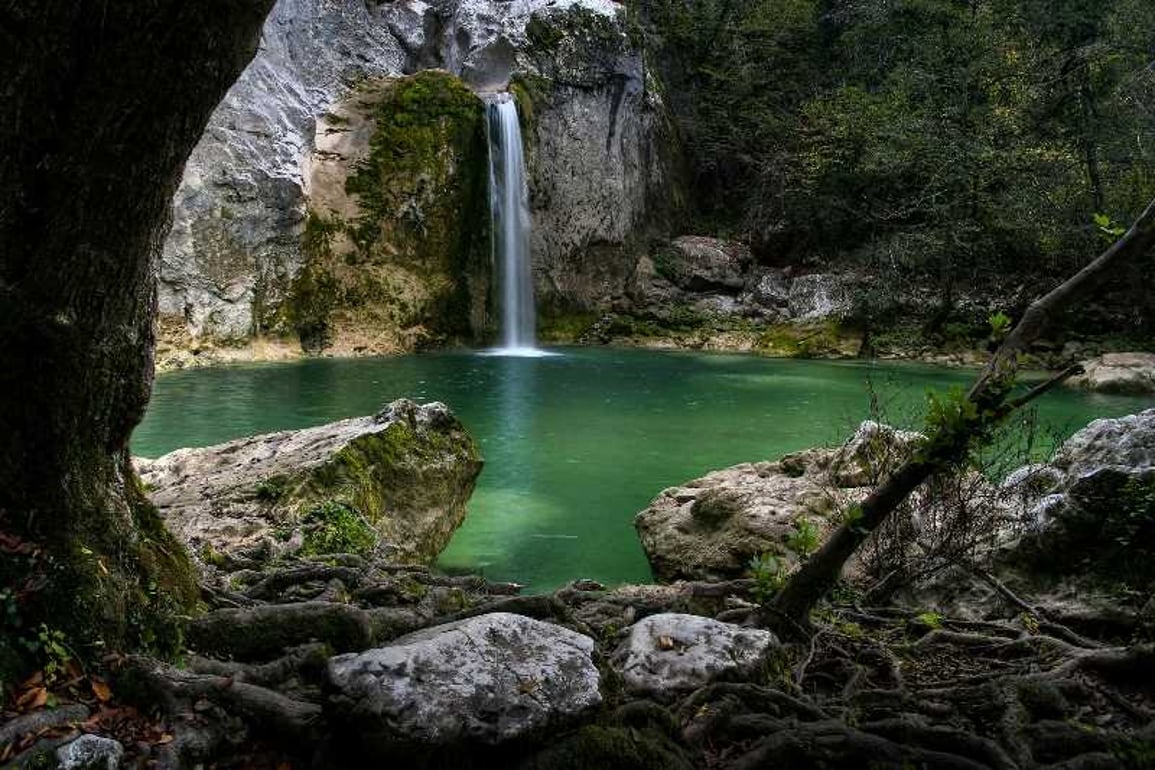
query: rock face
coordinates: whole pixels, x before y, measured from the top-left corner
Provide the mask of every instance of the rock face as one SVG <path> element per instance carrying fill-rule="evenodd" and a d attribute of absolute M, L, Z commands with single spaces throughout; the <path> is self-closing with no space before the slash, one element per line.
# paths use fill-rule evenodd
<path fill-rule="evenodd" d="M 576 632 L 519 615 L 494 613 L 426 629 L 401 638 L 389 646 L 358 654 L 338 656 L 328 662 L 327 677 L 337 710 L 348 714 L 351 728 L 370 754 L 389 756 L 401 747 L 413 751 L 463 742 L 491 745 L 534 734 L 565 723 L 600 704 L 599 676 L 592 659 L 594 641 Z"/>
<path fill-rule="evenodd" d="M 428 562 L 442 550 L 461 521 L 482 462 L 474 442 L 443 403 L 421 405 L 399 399 L 374 416 L 352 419 L 308 429 L 256 436 L 206 448 L 177 450 L 156 460 L 137 460 L 137 470 L 170 529 L 206 561 L 221 559 L 265 559 L 284 552 L 369 549 L 378 544 L 390 549 L 395 560 L 405 563 Z"/>
<path fill-rule="evenodd" d="M 672 172 L 673 134 L 620 5 L 606 0 L 458 0 L 381 3 L 280 0 L 266 23 L 260 52 L 222 103 L 186 167 L 160 272 L 161 327 L 168 344 L 188 348 L 204 341 L 299 333 L 310 350 L 332 345 L 342 353 L 383 352 L 488 333 L 488 236 L 485 230 L 484 162 L 478 100 L 414 100 L 411 86 L 428 70 L 440 69 L 438 94 L 512 89 L 524 116 L 535 230 L 535 273 L 539 297 L 555 304 L 595 304 L 620 291 L 633 271 L 632 243 L 643 242 L 677 197 Z M 389 130 L 399 116 L 410 139 L 417 128 L 422 147 L 399 146 Z"/>
<path fill-rule="evenodd" d="M 756 678 L 756 671 L 766 663 L 766 655 L 777 643 L 776 637 L 768 631 L 741 627 L 700 616 L 671 613 L 648 616 L 632 626 L 628 637 L 614 654 L 614 665 L 620 671 L 626 689 L 631 693 L 667 701 L 719 679 L 734 677 Z"/>
<path fill-rule="evenodd" d="M 635 527 L 658 580 L 722 580 L 743 576 L 752 557 L 767 553 L 784 559 L 789 565 L 798 561 L 799 529 L 806 526 L 820 533 L 833 529 L 837 522 L 832 518 L 848 505 L 861 500 L 869 491 L 868 483 L 884 469 L 905 456 L 917 436 L 867 421 L 844 447 L 812 449 L 786 456 L 777 461 L 740 464 L 663 491 L 635 520 Z"/>
<path fill-rule="evenodd" d="M 1013 559 L 1043 572 L 1064 575 L 1083 573 L 1138 586 L 1155 584 L 1155 409 L 1120 418 L 1096 420 L 1067 440 L 1048 464 L 1028 467 L 1012 473 L 1003 486 L 1016 496 L 1025 531 Z"/>
<path fill-rule="evenodd" d="M 1155 394 L 1155 353 L 1131 352 L 1127 353 L 1109 353 L 1083 363 L 1085 373 L 1068 381 L 1071 385 L 1105 393 L 1141 394 Z"/>
<path fill-rule="evenodd" d="M 306 179 L 310 204 L 303 242 L 308 263 L 297 275 L 279 315 L 278 327 L 295 332 L 307 352 L 331 349 L 340 353 L 405 351 L 434 344 L 480 338 L 486 334 L 491 273 L 488 194 L 488 156 L 483 103 L 460 80 L 443 71 L 425 71 L 411 77 L 364 81 L 318 120 L 316 140 Z"/>

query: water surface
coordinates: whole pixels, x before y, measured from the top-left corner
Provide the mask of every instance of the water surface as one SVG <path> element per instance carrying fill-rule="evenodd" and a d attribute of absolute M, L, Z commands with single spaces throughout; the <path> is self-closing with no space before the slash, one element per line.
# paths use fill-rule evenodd
<path fill-rule="evenodd" d="M 480 571 L 493 580 L 513 580 L 543 591 L 580 576 L 612 583 L 648 580 L 651 574 L 632 527 L 632 516 L 663 488 L 738 462 L 772 458 L 810 445 L 840 441 L 871 411 L 872 394 L 895 423 L 911 419 L 928 389 L 968 383 L 972 372 L 919 365 L 765 359 L 754 356 L 575 347 L 547 357 L 494 357 L 463 351 L 374 359 L 328 359 L 175 372 L 159 376 L 146 419 L 134 435 L 133 450 L 150 458 L 183 446 L 202 446 L 257 433 L 303 427 L 370 413 L 397 397 L 448 402 L 478 441 L 486 461 L 465 522 L 440 560 L 444 569 Z M 1061 389 L 1040 400 L 1040 420 L 1066 434 L 1096 417 L 1126 414 L 1148 406 L 1144 399 L 1102 396 Z"/>

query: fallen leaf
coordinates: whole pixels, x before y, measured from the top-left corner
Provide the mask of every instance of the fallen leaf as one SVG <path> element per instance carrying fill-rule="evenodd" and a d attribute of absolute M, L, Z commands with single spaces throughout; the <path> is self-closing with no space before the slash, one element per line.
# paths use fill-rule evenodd
<path fill-rule="evenodd" d="M 48 697 L 48 692 L 46 688 L 42 687 L 36 687 L 25 692 L 18 698 L 16 704 L 18 708 L 30 710 L 42 707 L 47 703 Z"/>
<path fill-rule="evenodd" d="M 156 741 L 156 745 L 164 745 L 169 743 L 174 740 L 174 736 L 169 733 L 165 733 L 160 736 L 160 738 Z"/>
<path fill-rule="evenodd" d="M 19 689 L 30 689 L 42 684 L 44 680 L 44 675 L 43 671 L 38 671 L 33 674 L 30 677 L 20 684 Z"/>
<path fill-rule="evenodd" d="M 105 703 L 111 699 L 112 695 L 110 688 L 106 683 L 99 679 L 91 679 L 92 690 L 94 694 L 101 703 Z"/>

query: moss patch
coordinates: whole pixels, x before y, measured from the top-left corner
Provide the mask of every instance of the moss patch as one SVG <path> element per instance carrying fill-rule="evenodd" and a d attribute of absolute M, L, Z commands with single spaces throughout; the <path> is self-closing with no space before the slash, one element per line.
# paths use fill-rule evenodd
<path fill-rule="evenodd" d="M 378 540 L 377 533 L 363 517 L 351 506 L 339 502 L 329 501 L 313 507 L 302 516 L 303 542 L 301 555 L 312 555 L 336 553 L 366 554 L 373 550 Z"/>
<path fill-rule="evenodd" d="M 281 314 L 288 326 L 300 336 L 304 349 L 315 352 L 348 339 L 347 347 L 366 345 L 385 350 L 405 350 L 433 343 L 473 340 L 485 335 L 490 268 L 489 250 L 488 163 L 484 105 L 460 80 L 443 71 L 426 71 L 407 78 L 366 81 L 326 125 L 338 133 L 355 121 L 372 129 L 369 143 L 334 176 L 321 177 L 329 188 L 316 185 L 302 240 L 308 264 L 295 281 Z"/>

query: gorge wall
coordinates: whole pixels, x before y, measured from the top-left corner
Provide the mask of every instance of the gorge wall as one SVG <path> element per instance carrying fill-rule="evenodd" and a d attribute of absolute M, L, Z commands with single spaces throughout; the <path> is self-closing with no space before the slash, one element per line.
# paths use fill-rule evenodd
<path fill-rule="evenodd" d="M 603 310 L 625 292 L 648 236 L 662 231 L 679 202 L 675 135 L 640 43 L 622 6 L 607 0 L 499 2 L 492 0 L 401 1 L 280 0 L 265 25 L 260 52 L 217 110 L 188 164 L 174 203 L 174 227 L 164 249 L 159 278 L 161 365 L 185 365 L 203 347 L 267 336 L 313 352 L 392 352 L 451 342 L 487 340 L 494 333 L 486 194 L 484 126 L 479 92 L 510 89 L 517 94 L 527 138 L 534 231 L 534 271 L 539 300 L 544 308 Z"/>

